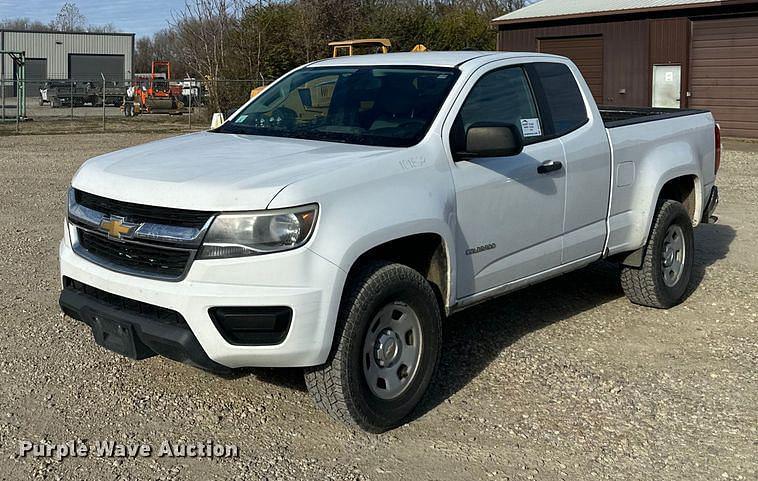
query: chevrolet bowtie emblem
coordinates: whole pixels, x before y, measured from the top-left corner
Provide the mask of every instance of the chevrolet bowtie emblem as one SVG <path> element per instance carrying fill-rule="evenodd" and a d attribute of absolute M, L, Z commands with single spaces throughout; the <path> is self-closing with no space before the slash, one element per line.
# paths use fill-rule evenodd
<path fill-rule="evenodd" d="M 104 217 L 99 224 L 100 229 L 107 232 L 108 236 L 114 238 L 120 238 L 123 236 L 127 236 L 132 233 L 132 232 L 136 226 L 135 224 L 130 224 L 125 222 L 123 217 L 109 216 L 111 217 Z"/>

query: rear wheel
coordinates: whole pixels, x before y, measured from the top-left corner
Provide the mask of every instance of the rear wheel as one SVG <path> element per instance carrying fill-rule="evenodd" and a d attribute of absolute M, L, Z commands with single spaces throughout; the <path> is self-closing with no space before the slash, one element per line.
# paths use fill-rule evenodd
<path fill-rule="evenodd" d="M 306 370 L 305 377 L 307 386 L 317 405 L 339 421 L 372 432 L 381 432 L 400 425 L 420 401 L 430 382 L 439 356 L 441 328 L 441 316 L 436 297 L 428 281 L 416 271 L 403 265 L 380 262 L 373 262 L 364 266 L 348 285 L 340 310 L 333 350 L 326 364 Z"/>
<path fill-rule="evenodd" d="M 646 251 L 640 268 L 623 266 L 621 276 L 621 283 L 627 298 L 635 304 L 658 308 L 668 308 L 680 303 L 683 299 L 691 279 L 694 250 L 694 236 L 690 216 L 681 203 L 671 200 L 665 200 L 659 204 L 657 212 L 646 247 Z"/>

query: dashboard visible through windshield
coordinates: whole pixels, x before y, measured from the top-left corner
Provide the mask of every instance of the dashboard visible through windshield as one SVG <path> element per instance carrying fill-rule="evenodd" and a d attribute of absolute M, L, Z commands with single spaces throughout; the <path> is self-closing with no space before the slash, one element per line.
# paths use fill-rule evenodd
<path fill-rule="evenodd" d="M 406 147 L 418 143 L 428 130 L 458 75 L 458 69 L 431 67 L 317 67 L 300 69 L 274 84 L 228 122 L 214 132 L 298 138 L 381 146 Z"/>

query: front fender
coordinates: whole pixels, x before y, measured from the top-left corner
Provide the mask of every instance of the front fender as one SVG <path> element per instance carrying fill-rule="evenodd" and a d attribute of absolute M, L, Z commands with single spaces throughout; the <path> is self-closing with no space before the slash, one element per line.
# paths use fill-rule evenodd
<path fill-rule="evenodd" d="M 340 172 L 309 178 L 286 187 L 272 202 L 269 208 L 315 202 L 320 204 L 319 218 L 309 248 L 347 272 L 361 255 L 375 247 L 390 241 L 416 234 L 436 234 L 442 238 L 448 258 L 448 293 L 454 293 L 455 263 L 454 253 L 455 197 L 449 167 L 444 156 L 439 153 L 439 142 L 430 142 L 406 150 L 396 151 L 389 155 L 367 160 L 364 164 Z M 448 297 L 448 303 L 454 302 Z"/>

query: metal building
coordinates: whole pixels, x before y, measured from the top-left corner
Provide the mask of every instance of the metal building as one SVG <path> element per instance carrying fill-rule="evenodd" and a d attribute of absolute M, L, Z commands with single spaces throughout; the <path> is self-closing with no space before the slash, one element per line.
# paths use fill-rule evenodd
<path fill-rule="evenodd" d="M 80 81 L 100 80 L 102 72 L 108 80 L 122 80 L 131 78 L 134 46 L 134 33 L 82 33 L 0 30 L 0 51 L 24 51 L 26 56 L 25 74 L 27 82 L 26 96 L 38 96 L 38 85 L 46 79 L 68 79 Z M 0 65 L 0 76 L 8 88 L 15 90 L 13 83 L 18 77 L 17 68 L 8 56 L 4 56 Z"/>
<path fill-rule="evenodd" d="M 535 51 L 564 55 L 574 60 L 584 75 L 596 100 L 608 106 L 642 106 L 702 108 L 711 110 L 727 136 L 758 138 L 758 0 L 543 0 L 492 20 L 498 31 L 498 50 Z"/>

